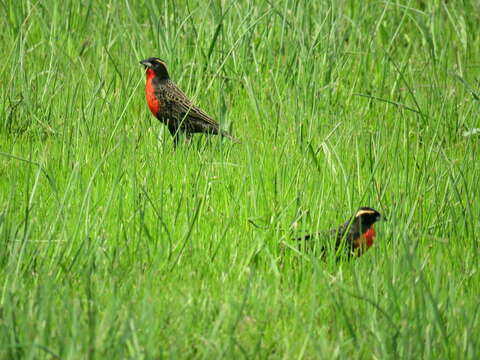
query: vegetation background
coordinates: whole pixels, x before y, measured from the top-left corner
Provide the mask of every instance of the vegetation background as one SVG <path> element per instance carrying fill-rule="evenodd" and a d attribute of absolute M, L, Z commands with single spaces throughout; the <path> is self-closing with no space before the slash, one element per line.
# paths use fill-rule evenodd
<path fill-rule="evenodd" d="M 0 2 L 0 115 L 0 357 L 4 359 L 46 359 L 273 358 L 296 359 L 375 358 L 478 359 L 480 349 L 479 279 L 480 188 L 479 135 L 473 130 L 480 127 L 480 3 L 474 0 L 334 1 L 287 0 L 269 1 L 92 1 L 4 0 Z M 144 100 L 144 71 L 137 61 L 155 55 L 167 61 L 172 78 L 191 98 L 243 141 L 239 144 L 196 136 L 193 144 L 173 151 L 170 135 L 150 114 Z M 389 218 L 379 225 L 377 243 L 366 255 L 350 263 L 325 260 L 291 249 L 293 236 L 339 225 L 361 205 L 373 206 Z"/>

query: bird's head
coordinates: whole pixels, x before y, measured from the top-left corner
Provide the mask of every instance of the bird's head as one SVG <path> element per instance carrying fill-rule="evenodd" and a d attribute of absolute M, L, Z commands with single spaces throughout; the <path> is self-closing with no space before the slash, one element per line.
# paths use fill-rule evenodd
<path fill-rule="evenodd" d="M 379 212 L 372 208 L 366 207 L 360 207 L 354 217 L 353 221 L 358 224 L 361 232 L 362 232 L 368 229 L 376 222 L 384 218 L 382 216 Z"/>
<path fill-rule="evenodd" d="M 158 58 L 152 57 L 153 58 L 148 58 L 144 60 L 140 61 L 140 63 L 144 66 L 147 71 L 151 69 L 160 80 L 164 80 L 169 79 L 169 75 L 167 69 L 166 63 L 162 60 Z"/>

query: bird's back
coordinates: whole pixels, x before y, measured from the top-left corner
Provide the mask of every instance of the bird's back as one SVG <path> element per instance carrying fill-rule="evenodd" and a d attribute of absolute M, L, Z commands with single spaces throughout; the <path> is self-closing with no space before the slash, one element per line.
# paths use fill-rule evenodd
<path fill-rule="evenodd" d="M 160 82 L 159 86 L 157 87 L 156 96 L 164 101 L 165 105 L 165 115 L 180 120 L 187 119 L 190 121 L 194 121 L 201 122 L 212 127 L 218 128 L 218 123 L 201 109 L 194 104 L 171 80 L 165 80 Z"/>

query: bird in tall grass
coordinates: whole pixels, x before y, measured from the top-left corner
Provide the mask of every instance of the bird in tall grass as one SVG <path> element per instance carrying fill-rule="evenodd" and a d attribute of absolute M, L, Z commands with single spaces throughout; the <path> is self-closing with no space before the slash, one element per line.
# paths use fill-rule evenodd
<path fill-rule="evenodd" d="M 337 257 L 345 257 L 349 259 L 355 256 L 357 257 L 363 255 L 373 244 L 375 239 L 376 233 L 373 225 L 378 221 L 382 219 L 382 215 L 375 209 L 368 207 L 360 207 L 354 215 L 337 228 L 326 231 L 308 234 L 295 239 L 303 242 L 304 248 L 309 249 L 314 248 L 319 241 L 335 239 L 335 251 Z M 317 245 L 321 253 L 325 255 L 326 248 L 324 242 Z"/>
<path fill-rule="evenodd" d="M 204 133 L 226 137 L 236 142 L 239 142 L 227 132 L 221 129 L 216 121 L 193 103 L 177 86 L 170 78 L 165 61 L 154 57 L 140 61 L 146 71 L 146 100 L 152 114 L 159 120 L 166 125 L 170 133 L 173 137 L 175 148 L 179 140 L 180 133 L 186 134 L 186 140 L 189 141 L 194 133 Z"/>

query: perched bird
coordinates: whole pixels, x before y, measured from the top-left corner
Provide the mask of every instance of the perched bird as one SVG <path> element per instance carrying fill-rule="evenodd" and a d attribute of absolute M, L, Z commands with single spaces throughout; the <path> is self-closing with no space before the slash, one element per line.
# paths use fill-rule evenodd
<path fill-rule="evenodd" d="M 305 235 L 296 239 L 300 241 L 303 240 L 306 248 L 310 248 L 314 247 L 316 241 L 322 238 L 327 239 L 335 239 L 335 250 L 338 257 L 346 256 L 347 260 L 354 256 L 361 256 L 373 245 L 376 234 L 374 227 L 375 222 L 383 218 L 381 214 L 373 208 L 365 207 L 360 207 L 354 215 L 338 228 L 323 232 Z M 325 246 L 319 245 L 321 253 L 325 254 Z"/>
<path fill-rule="evenodd" d="M 147 103 L 152 113 L 155 117 L 166 125 L 174 140 L 174 147 L 178 142 L 180 133 L 184 133 L 188 142 L 194 133 L 205 133 L 224 136 L 236 141 L 230 134 L 219 128 L 219 124 L 203 111 L 192 103 L 182 91 L 170 79 L 165 62 L 158 58 L 152 57 L 139 62 L 146 68 L 146 97 Z"/>

